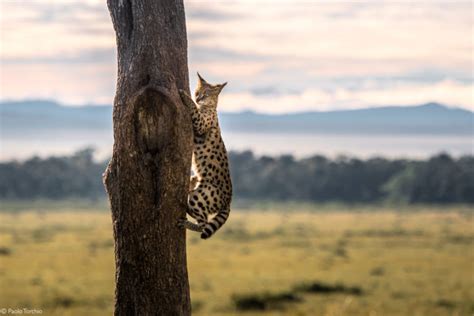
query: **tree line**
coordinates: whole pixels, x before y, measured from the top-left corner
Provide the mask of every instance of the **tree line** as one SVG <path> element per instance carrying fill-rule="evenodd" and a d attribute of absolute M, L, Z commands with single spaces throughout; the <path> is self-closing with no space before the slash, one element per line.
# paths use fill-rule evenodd
<path fill-rule="evenodd" d="M 235 199 L 255 200 L 364 203 L 388 201 L 410 203 L 474 203 L 474 156 L 452 157 L 447 154 L 440 154 L 424 160 L 373 158 L 365 160 L 343 156 L 333 159 L 318 155 L 303 159 L 295 159 L 291 154 L 275 157 L 263 156 L 257 157 L 250 151 L 243 152 L 229 152 Z M 70 198 L 101 199 L 106 196 L 101 177 L 108 161 L 94 161 L 92 149 L 84 149 L 70 156 L 42 158 L 34 157 L 23 162 L 13 161 L 0 163 L 0 199 L 59 199 Z"/>

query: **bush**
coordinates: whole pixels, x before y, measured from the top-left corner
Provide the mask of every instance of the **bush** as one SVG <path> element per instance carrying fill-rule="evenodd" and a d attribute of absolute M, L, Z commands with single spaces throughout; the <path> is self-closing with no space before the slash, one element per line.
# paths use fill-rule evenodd
<path fill-rule="evenodd" d="M 360 287 L 352 286 L 349 287 L 342 284 L 337 284 L 333 285 L 321 282 L 315 281 L 317 282 L 305 283 L 297 286 L 295 289 L 297 291 L 309 293 L 326 295 L 333 294 L 342 294 L 357 295 L 361 295 L 365 293 Z"/>
<path fill-rule="evenodd" d="M 302 299 L 298 296 L 292 293 L 288 292 L 284 292 L 280 293 L 273 293 L 275 294 L 267 293 L 259 293 L 240 295 L 234 295 L 232 298 L 234 305 L 236 309 L 241 311 L 256 310 L 266 310 L 283 309 L 285 303 L 300 302 Z"/>

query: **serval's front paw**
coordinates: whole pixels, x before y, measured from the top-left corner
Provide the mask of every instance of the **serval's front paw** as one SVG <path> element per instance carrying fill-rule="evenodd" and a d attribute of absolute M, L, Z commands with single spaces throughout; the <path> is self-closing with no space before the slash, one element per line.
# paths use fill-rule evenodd
<path fill-rule="evenodd" d="M 193 102 L 192 99 L 187 92 L 181 89 L 179 89 L 179 91 L 180 97 L 182 101 L 185 105 L 189 107 L 192 102 Z"/>

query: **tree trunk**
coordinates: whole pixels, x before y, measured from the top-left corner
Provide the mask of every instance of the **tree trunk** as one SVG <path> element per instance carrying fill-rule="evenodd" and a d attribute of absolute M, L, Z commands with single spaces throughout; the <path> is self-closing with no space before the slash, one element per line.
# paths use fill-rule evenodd
<path fill-rule="evenodd" d="M 104 174 L 104 181 L 111 205 L 115 244 L 116 281 L 115 298 L 115 315 L 190 315 L 190 301 L 186 259 L 185 229 L 177 227 L 178 218 L 185 216 L 192 152 L 192 131 L 190 115 L 180 99 L 178 89 L 188 90 L 187 43 L 183 0 L 107 0 L 115 30 L 118 50 L 118 80 L 113 112 L 114 132 L 113 156 Z"/>

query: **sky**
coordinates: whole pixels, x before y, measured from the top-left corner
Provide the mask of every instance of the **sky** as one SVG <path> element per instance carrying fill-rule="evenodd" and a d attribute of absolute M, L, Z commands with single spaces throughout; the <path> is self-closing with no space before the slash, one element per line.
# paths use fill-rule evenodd
<path fill-rule="evenodd" d="M 426 1 L 295 1 L 289 0 L 249 1 L 185 1 L 188 38 L 189 66 L 192 90 L 195 86 L 197 70 L 211 83 L 229 82 L 221 95 L 219 107 L 222 111 L 231 112 L 246 110 L 268 113 L 335 110 L 393 105 L 415 105 L 428 102 L 438 102 L 453 106 L 474 110 L 473 101 L 473 45 L 474 43 L 472 1 Z M 1 41 L 0 46 L 0 100 L 51 99 L 72 106 L 88 104 L 111 104 L 115 90 L 116 74 L 115 36 L 109 14 L 104 0 L 11 1 L 0 0 Z"/>

